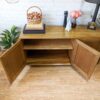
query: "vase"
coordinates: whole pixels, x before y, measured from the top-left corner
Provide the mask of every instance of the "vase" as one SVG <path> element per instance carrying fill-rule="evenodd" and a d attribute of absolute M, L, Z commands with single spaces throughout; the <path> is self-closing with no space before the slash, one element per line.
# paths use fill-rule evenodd
<path fill-rule="evenodd" d="M 72 21 L 72 28 L 76 28 L 77 24 L 77 22 L 75 18 L 73 18 Z"/>

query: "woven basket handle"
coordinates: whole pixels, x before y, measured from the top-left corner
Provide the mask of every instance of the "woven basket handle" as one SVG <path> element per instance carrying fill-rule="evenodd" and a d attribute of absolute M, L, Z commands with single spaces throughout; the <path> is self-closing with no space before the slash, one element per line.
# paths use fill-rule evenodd
<path fill-rule="evenodd" d="M 30 6 L 32 7 L 28 8 L 27 13 L 27 16 L 29 11 L 31 8 L 36 8 L 40 10 L 41 15 L 42 17 L 42 10 L 37 6 Z"/>

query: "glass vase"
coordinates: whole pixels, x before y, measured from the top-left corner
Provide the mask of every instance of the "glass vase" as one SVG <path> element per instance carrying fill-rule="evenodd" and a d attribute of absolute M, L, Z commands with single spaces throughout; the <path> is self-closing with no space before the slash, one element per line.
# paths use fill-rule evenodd
<path fill-rule="evenodd" d="M 77 22 L 75 18 L 73 18 L 72 21 L 72 28 L 76 28 L 77 24 Z"/>

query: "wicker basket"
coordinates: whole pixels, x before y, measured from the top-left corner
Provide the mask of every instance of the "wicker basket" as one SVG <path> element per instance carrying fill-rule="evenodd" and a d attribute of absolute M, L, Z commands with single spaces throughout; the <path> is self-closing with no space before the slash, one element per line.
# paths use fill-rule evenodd
<path fill-rule="evenodd" d="M 37 24 L 41 23 L 42 19 L 42 11 L 39 7 L 35 6 L 31 6 L 33 7 L 28 8 L 27 13 L 27 18 L 28 24 Z M 35 10 L 35 11 L 34 12 L 34 10 Z M 36 10 L 37 10 L 37 11 L 36 12 Z"/>

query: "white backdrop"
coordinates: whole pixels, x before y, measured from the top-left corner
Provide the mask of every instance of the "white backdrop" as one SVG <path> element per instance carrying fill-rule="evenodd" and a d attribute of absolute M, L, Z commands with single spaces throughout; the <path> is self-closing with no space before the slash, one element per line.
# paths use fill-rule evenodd
<path fill-rule="evenodd" d="M 39 6 L 42 9 L 43 13 L 43 19 L 46 24 L 53 25 L 62 25 L 63 21 L 64 13 L 65 10 L 68 10 L 70 12 L 71 10 L 75 10 L 79 9 L 83 11 L 84 13 L 82 17 L 78 19 L 78 24 L 87 24 L 88 21 L 91 20 L 91 16 L 90 16 L 93 11 L 95 7 L 95 5 L 93 4 L 88 3 L 83 0 L 19 0 L 19 2 L 15 4 L 9 4 L 5 2 L 7 1 L 3 0 L 0 0 L 0 32 L 5 29 L 8 28 L 9 28 L 13 25 L 14 25 L 18 26 L 23 27 L 23 26 L 27 21 L 26 16 L 26 12 L 29 7 L 35 5 Z"/>

